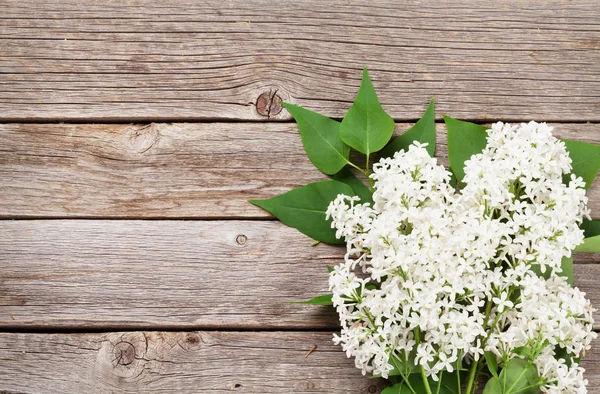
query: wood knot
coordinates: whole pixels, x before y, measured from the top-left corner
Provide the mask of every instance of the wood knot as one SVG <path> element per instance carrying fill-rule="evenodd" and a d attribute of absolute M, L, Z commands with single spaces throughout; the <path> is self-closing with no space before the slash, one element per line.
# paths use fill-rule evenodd
<path fill-rule="evenodd" d="M 375 393 L 377 390 L 377 386 L 373 385 L 370 385 L 368 388 L 368 392 L 371 393 Z"/>
<path fill-rule="evenodd" d="M 121 384 L 126 381 L 133 381 L 140 378 L 140 374 L 145 370 L 145 365 L 149 360 L 147 354 L 152 338 L 141 332 L 127 332 L 125 333 L 107 333 L 103 341 L 97 357 L 96 379 L 114 385 Z"/>
<path fill-rule="evenodd" d="M 247 241 L 248 237 L 243 234 L 238 234 L 236 238 L 236 243 L 241 246 L 245 245 Z"/>
<path fill-rule="evenodd" d="M 131 343 L 126 341 L 122 341 L 114 345 L 113 352 L 113 362 L 117 365 L 128 365 L 132 363 L 135 359 L 135 346 Z"/>
<path fill-rule="evenodd" d="M 188 345 L 192 346 L 196 346 L 202 343 L 202 339 L 198 333 L 188 333 L 186 336 L 185 340 Z"/>
<path fill-rule="evenodd" d="M 279 90 L 270 91 L 262 93 L 258 98 L 256 102 L 256 108 L 258 113 L 262 116 L 269 118 L 271 118 L 277 115 L 282 111 L 283 107 L 281 103 L 282 98 L 277 94 Z"/>
<path fill-rule="evenodd" d="M 127 144 L 131 150 L 137 153 L 144 153 L 151 149 L 157 142 L 160 136 L 158 124 L 152 124 L 141 126 L 133 126 L 126 131 L 125 138 Z"/>

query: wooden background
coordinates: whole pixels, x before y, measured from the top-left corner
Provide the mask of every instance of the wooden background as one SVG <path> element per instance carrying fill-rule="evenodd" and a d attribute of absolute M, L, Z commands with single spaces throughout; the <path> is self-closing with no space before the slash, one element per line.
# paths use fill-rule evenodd
<path fill-rule="evenodd" d="M 277 101 L 284 99 L 337 118 L 344 114 L 358 89 L 363 65 L 368 66 L 384 107 L 397 120 L 400 133 L 421 115 L 431 97 L 436 96 L 438 120 L 443 113 L 475 122 L 539 120 L 554 124 L 556 136 L 600 143 L 600 1 L 458 1 L 428 0 L 399 5 L 395 1 L 163 1 L 1 0 L 0 5 L 0 305 L 0 393 L 380 393 L 382 381 L 364 378 L 330 337 L 337 328 L 336 316 L 326 308 L 287 304 L 327 290 L 326 266 L 341 260 L 344 248 L 321 245 L 312 248 L 310 239 L 286 227 L 245 200 L 272 196 L 324 176 L 311 166 L 302 149 L 296 126 Z M 600 301 L 598 255 L 578 255 L 575 281 L 597 305 Z M 592 352 L 584 361 L 592 393 L 600 387 L 600 350 Z M 589 192 L 593 216 L 600 218 L 600 181 Z M 438 156 L 446 163 L 443 124 L 438 124 Z M 305 357 L 315 343 L 319 349 Z"/>

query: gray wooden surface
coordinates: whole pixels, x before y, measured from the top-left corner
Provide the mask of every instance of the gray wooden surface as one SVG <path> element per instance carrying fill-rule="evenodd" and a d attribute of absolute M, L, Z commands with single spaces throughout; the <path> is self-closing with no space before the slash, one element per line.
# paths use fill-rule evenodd
<path fill-rule="evenodd" d="M 275 221 L 229 221 L 24 220 L 4 222 L 0 229 L 0 248 L 3 252 L 3 270 L 0 286 L 0 328 L 24 327 L 112 329 L 122 327 L 137 329 L 148 327 L 175 329 L 337 329 L 337 319 L 331 308 L 288 304 L 328 292 L 327 265 L 334 265 L 343 259 L 346 247 L 319 245 L 313 248 L 311 239 Z M 600 272 L 600 255 L 576 255 L 575 284 L 588 293 L 594 304 L 600 304 L 600 288 L 595 284 Z"/>
<path fill-rule="evenodd" d="M 252 120 L 289 118 L 281 108 L 264 108 L 274 95 L 337 116 L 343 116 L 360 82 L 360 69 L 368 64 L 386 109 L 397 119 L 418 119 L 424 104 L 433 96 L 437 97 L 441 111 L 463 118 L 478 119 L 600 120 L 600 105 L 596 93 L 600 87 L 600 76 L 597 71 L 600 55 L 600 7 L 597 0 L 563 1 L 513 0 L 505 1 L 443 0 L 402 2 L 392 1 L 317 1 L 253 0 L 167 1 L 144 0 L 128 1 L 122 4 L 76 0 L 5 0 L 0 3 L 0 38 L 3 42 L 0 89 L 0 118 L 16 120 L 46 119 L 111 120 L 243 119 Z"/>
<path fill-rule="evenodd" d="M 216 394 L 232 392 L 249 393 L 293 393 L 298 394 L 321 393 L 368 394 L 379 393 L 384 386 L 383 381 L 362 376 L 360 372 L 338 347 L 332 344 L 330 334 L 321 332 L 175 332 L 135 332 L 124 332 L 76 334 L 31 334 L 9 333 L 0 334 L 0 361 L 5 365 L 3 381 L 13 389 L 9 393 L 107 393 L 122 392 L 173 393 L 190 392 Z M 588 371 L 587 377 L 592 388 L 600 386 L 600 349 L 596 343 L 593 349 L 582 364 Z M 44 370 L 53 370 L 56 374 L 39 374 Z M 307 357 L 307 353 L 315 344 L 318 348 Z"/>
<path fill-rule="evenodd" d="M 498 120 L 551 122 L 558 137 L 600 143 L 600 1 L 409 1 L 270 1 L 130 0 L 120 2 L 0 0 L 0 393 L 69 393 L 380 393 L 383 382 L 363 377 L 330 338 L 337 329 L 336 315 L 327 308 L 288 304 L 326 291 L 326 267 L 342 260 L 344 247 L 311 246 L 308 238 L 284 226 L 245 200 L 272 196 L 309 182 L 326 178 L 305 158 L 295 124 L 278 102 L 281 98 L 339 118 L 347 110 L 359 85 L 362 66 L 368 66 L 384 107 L 398 122 L 397 133 L 404 131 L 421 115 L 431 97 L 436 97 L 438 121 L 443 113 L 480 123 Z M 599 255 L 576 255 L 575 280 L 596 305 L 600 304 Z M 584 362 L 592 394 L 600 387 L 600 351 L 597 344 Z M 600 185 L 598 180 L 589 191 L 592 216 L 600 219 Z M 447 164 L 444 127 L 438 123 L 438 158 Z M 319 349 L 305 357 L 315 343 Z"/>
<path fill-rule="evenodd" d="M 4 191 L 0 203 L 0 217 L 10 218 L 39 217 L 65 218 L 100 217 L 123 218 L 271 218 L 269 213 L 247 202 L 248 199 L 269 198 L 304 184 L 328 178 L 311 164 L 303 149 L 296 125 L 292 123 L 194 123 L 158 124 L 143 125 L 37 124 L 0 124 L 0 188 Z M 555 123 L 555 136 L 600 144 L 600 133 L 597 124 L 581 124 Z M 446 127 L 438 123 L 436 156 L 447 165 Z M 600 181 L 596 181 L 588 193 L 593 216 L 600 217 Z M 412 124 L 397 124 L 397 134 L 406 131 Z"/>

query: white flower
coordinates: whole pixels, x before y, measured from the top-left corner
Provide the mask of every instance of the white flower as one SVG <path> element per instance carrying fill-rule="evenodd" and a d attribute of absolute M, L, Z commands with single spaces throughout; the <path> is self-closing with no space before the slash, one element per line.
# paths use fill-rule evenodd
<path fill-rule="evenodd" d="M 423 146 L 417 143 L 373 165 L 374 192 L 372 205 L 359 203 L 359 198 L 340 195 L 330 205 L 326 213 L 338 235 L 347 241 L 346 260 L 331 271 L 329 283 L 342 328 L 334 338 L 364 373 L 380 374 L 385 378 L 393 368 L 392 357 L 422 366 L 426 374 L 436 380 L 440 372 L 455 370 L 459 361 L 479 360 L 485 349 L 502 358 L 523 345 L 540 351 L 534 365 L 547 383 L 542 389 L 549 393 L 584 393 L 586 382 L 578 364 L 555 358 L 555 349 L 564 349 L 566 354 L 582 356 L 596 337 L 593 331 L 592 308 L 584 293 L 570 286 L 561 275 L 561 263 L 584 238 L 579 223 L 589 215 L 583 180 L 573 176 L 567 186 L 561 180 L 571 169 L 571 160 L 563 143 L 552 136 L 550 126 L 531 122 L 515 126 L 497 123 L 488 131 L 487 147 L 465 163 L 464 189 L 458 194 L 450 184 L 450 173 L 429 156 Z M 541 278 L 536 272 L 543 272 L 548 279 Z"/>
<path fill-rule="evenodd" d="M 500 296 L 499 298 L 497 297 L 493 297 L 492 300 L 496 305 L 498 312 L 501 313 L 503 312 L 505 308 L 511 308 L 515 305 L 509 300 L 507 300 L 508 292 L 504 291 Z"/>

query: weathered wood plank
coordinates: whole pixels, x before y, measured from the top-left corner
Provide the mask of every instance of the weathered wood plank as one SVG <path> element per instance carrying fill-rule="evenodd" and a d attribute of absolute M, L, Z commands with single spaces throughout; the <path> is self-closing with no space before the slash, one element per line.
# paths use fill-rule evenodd
<path fill-rule="evenodd" d="M 107 329 L 216 329 L 337 328 L 337 318 L 331 308 L 288 304 L 327 292 L 328 281 L 326 266 L 336 264 L 343 258 L 346 248 L 325 245 L 311 246 L 311 240 L 292 229 L 273 221 L 167 221 L 25 220 L 0 222 L 0 328 L 81 328 Z M 578 264 L 575 269 L 576 284 L 585 291 L 595 304 L 600 304 L 600 289 L 597 285 L 600 269 L 598 264 Z M 580 262 L 598 262 L 598 256 L 577 257 Z"/>
<path fill-rule="evenodd" d="M 0 40 L 3 52 L 0 61 L 0 120 L 60 119 L 145 120 L 170 119 L 237 119 L 256 120 L 289 118 L 279 105 L 269 105 L 275 95 L 336 117 L 342 116 L 357 90 L 363 65 L 369 66 L 384 105 L 396 119 L 412 120 L 420 117 L 422 105 L 435 95 L 442 112 L 469 119 L 494 119 L 600 121 L 600 0 L 586 0 L 577 2 L 522 0 L 474 2 L 470 0 L 449 2 L 441 0 L 403 3 L 387 0 L 370 1 L 296 2 L 265 0 L 244 2 L 214 0 L 201 2 L 136 0 L 123 4 L 69 0 L 57 1 L 7 0 L 0 3 Z"/>
<path fill-rule="evenodd" d="M 221 393 L 228 392 L 253 393 L 354 393 L 368 394 L 381 392 L 383 381 L 364 378 L 340 348 L 332 343 L 330 333 L 301 332 L 115 332 L 95 334 L 0 334 L 0 391 L 24 393 L 113 393 L 117 392 L 170 393 Z M 315 343 L 319 348 L 309 356 L 305 356 Z"/>
<path fill-rule="evenodd" d="M 140 125 L 38 124 L 3 124 L 0 129 L 0 217 L 56 217 L 167 218 L 171 217 L 202 218 L 268 218 L 270 214 L 246 202 L 252 198 L 269 198 L 291 189 L 326 177 L 313 167 L 303 150 L 295 124 L 255 124 L 223 123 L 197 124 L 180 123 Z M 587 141 L 600 144 L 600 124 L 555 124 L 555 133 L 558 137 Z M 596 182 L 589 192 L 592 215 L 600 218 L 600 182 Z M 438 128 L 437 155 L 447 165 L 445 127 L 440 124 Z M 411 125 L 399 124 L 396 131 L 403 132 Z"/>
<path fill-rule="evenodd" d="M 0 333 L 0 368 L 4 373 L 0 375 L 0 389 L 10 393 L 103 393 L 126 392 L 163 393 L 221 393 L 230 391 L 244 393 L 357 393 L 365 394 L 380 393 L 385 384 L 383 380 L 365 378 L 338 346 L 333 345 L 330 333 L 300 332 L 116 332 L 92 334 L 36 334 Z M 591 389 L 600 385 L 600 349 L 597 340 L 582 362 Z M 318 350 L 305 357 L 314 344 Z"/>

